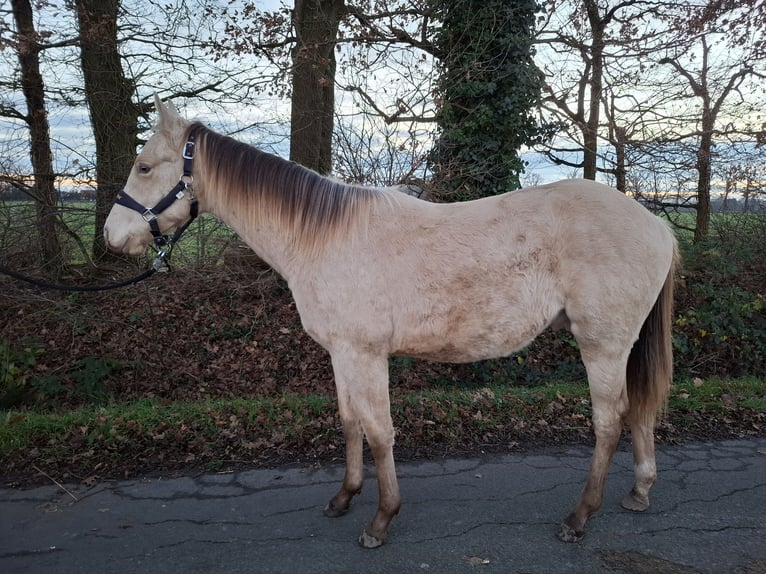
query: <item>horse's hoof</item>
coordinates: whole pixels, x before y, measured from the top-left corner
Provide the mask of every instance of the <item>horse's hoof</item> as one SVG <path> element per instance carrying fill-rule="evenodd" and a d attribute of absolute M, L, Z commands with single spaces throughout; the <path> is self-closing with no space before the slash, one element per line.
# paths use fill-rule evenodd
<path fill-rule="evenodd" d="M 337 508 L 333 507 L 331 503 L 328 503 L 325 507 L 323 511 L 324 515 L 331 518 L 335 518 L 340 517 L 344 515 L 348 512 L 349 508 L 348 507 L 344 508 Z"/>
<path fill-rule="evenodd" d="M 560 526 L 558 533 L 558 538 L 563 541 L 569 543 L 580 542 L 583 538 L 586 532 L 576 530 L 567 524 L 563 522 Z"/>
<path fill-rule="evenodd" d="M 631 490 L 623 499 L 621 503 L 622 507 L 628 510 L 638 512 L 643 512 L 649 508 L 649 501 L 647 496 L 639 496 L 635 491 Z"/>
<path fill-rule="evenodd" d="M 365 529 L 360 536 L 358 541 L 361 546 L 365 548 L 370 548 L 370 549 L 379 547 L 383 545 L 385 541 L 385 538 L 379 538 L 375 536 L 370 535 Z"/>

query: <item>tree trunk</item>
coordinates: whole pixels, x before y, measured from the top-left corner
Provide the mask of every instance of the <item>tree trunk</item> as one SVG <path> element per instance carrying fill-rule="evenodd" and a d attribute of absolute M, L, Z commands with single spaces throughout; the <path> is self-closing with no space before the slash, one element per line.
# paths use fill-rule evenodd
<path fill-rule="evenodd" d="M 293 15 L 294 25 L 297 38 L 292 54 L 293 62 L 290 159 L 323 174 L 329 174 L 332 168 L 332 137 L 334 117 L 334 85 L 336 65 L 334 53 L 339 24 L 345 8 L 343 0 L 296 0 Z"/>
<path fill-rule="evenodd" d="M 614 126 L 615 142 L 614 144 L 616 157 L 615 176 L 616 181 L 615 185 L 617 189 L 623 193 L 626 193 L 627 189 L 626 181 L 627 171 L 626 163 L 627 131 L 624 127 L 618 126 Z"/>
<path fill-rule="evenodd" d="M 96 204 L 93 252 L 95 259 L 102 259 L 107 253 L 104 243 L 102 229 L 117 193 L 123 186 L 129 174 L 136 151 L 138 110 L 132 99 L 134 84 L 124 76 L 117 41 L 117 18 L 121 0 L 75 0 L 80 35 L 81 63 L 87 100 L 96 146 Z"/>
<path fill-rule="evenodd" d="M 709 228 L 710 214 L 711 167 L 712 140 L 714 124 L 714 116 L 710 109 L 709 99 L 707 95 L 703 100 L 702 132 L 698 149 L 696 167 L 698 174 L 697 204 L 696 223 L 693 243 L 698 243 L 707 238 Z"/>
<path fill-rule="evenodd" d="M 592 0 L 585 0 L 585 6 L 587 11 L 592 33 L 591 60 L 590 97 L 587 121 L 583 128 L 583 179 L 596 180 L 597 166 L 598 131 L 600 118 L 600 107 L 602 95 L 604 48 L 604 31 L 607 23 L 600 15 L 598 11 L 598 3 Z"/>
<path fill-rule="evenodd" d="M 45 101 L 44 84 L 40 71 L 39 50 L 30 0 L 12 0 L 12 10 L 18 33 L 18 56 L 20 64 L 22 89 L 25 98 L 27 109 L 26 119 L 30 134 L 30 154 L 34 175 L 34 200 L 36 208 L 36 221 L 39 238 L 41 261 L 42 267 L 54 273 L 63 265 L 62 252 L 56 229 L 56 210 L 57 198 L 55 188 L 55 179 Z"/>

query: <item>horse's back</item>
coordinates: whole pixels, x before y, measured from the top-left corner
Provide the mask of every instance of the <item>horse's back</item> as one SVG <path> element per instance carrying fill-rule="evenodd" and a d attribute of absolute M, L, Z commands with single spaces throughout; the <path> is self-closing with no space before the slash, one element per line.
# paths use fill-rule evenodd
<path fill-rule="evenodd" d="M 307 330 L 326 347 L 345 337 L 369 340 L 390 353 L 450 361 L 469 361 L 505 355 L 526 345 L 548 326 L 559 322 L 565 312 L 568 320 L 593 313 L 603 316 L 619 312 L 619 305 L 647 297 L 640 291 L 658 289 L 670 263 L 662 263 L 662 233 L 670 235 L 661 222 L 636 202 L 611 188 L 588 181 L 566 181 L 473 201 L 451 204 L 435 204 L 400 195 L 381 203 L 381 210 L 372 213 L 363 235 L 330 254 L 325 264 L 313 271 L 312 284 L 324 286 L 305 294 L 313 300 L 304 302 L 302 293 L 295 293 Z M 651 271 L 658 265 L 665 265 L 664 271 Z"/>
<path fill-rule="evenodd" d="M 443 204 L 434 204 L 407 197 L 396 212 L 386 216 L 389 221 L 383 225 L 385 235 L 375 239 L 385 244 L 403 240 L 408 245 L 422 249 L 429 260 L 439 259 L 443 252 L 456 264 L 467 258 L 476 262 L 506 260 L 537 252 L 554 257 L 561 263 L 580 269 L 589 269 L 604 266 L 633 266 L 638 259 L 663 258 L 666 269 L 669 265 L 674 239 L 666 224 L 633 199 L 610 187 L 593 181 L 572 179 L 466 202 Z"/>

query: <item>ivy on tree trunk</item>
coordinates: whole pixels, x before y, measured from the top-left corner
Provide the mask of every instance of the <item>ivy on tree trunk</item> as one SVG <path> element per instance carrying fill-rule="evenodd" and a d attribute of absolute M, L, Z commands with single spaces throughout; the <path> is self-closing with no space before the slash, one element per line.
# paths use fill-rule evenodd
<path fill-rule="evenodd" d="M 524 170 L 524 163 L 518 152 L 521 146 L 538 142 L 545 134 L 530 113 L 541 97 L 542 75 L 534 63 L 532 45 L 534 20 L 538 5 L 534 0 L 433 0 L 434 15 L 441 23 L 435 34 L 436 53 L 439 58 L 439 75 L 437 88 L 440 108 L 437 120 L 441 132 L 430 157 L 433 166 L 435 195 L 443 199 L 464 200 L 503 193 L 520 187 L 520 176 Z"/>

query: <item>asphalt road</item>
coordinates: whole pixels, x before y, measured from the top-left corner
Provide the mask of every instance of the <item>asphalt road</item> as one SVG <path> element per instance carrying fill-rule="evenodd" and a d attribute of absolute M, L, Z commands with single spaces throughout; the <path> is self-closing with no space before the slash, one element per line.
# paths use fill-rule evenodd
<path fill-rule="evenodd" d="M 356 538 L 375 510 L 376 490 L 371 471 L 363 492 L 347 516 L 334 519 L 323 517 L 322 510 L 342 479 L 342 467 L 284 468 L 178 478 L 159 478 L 103 483 L 90 487 L 64 485 L 72 495 L 53 484 L 32 489 L 0 489 L 0 572 L 5 573 L 258 573 L 585 573 L 766 573 L 766 438 L 658 448 L 659 479 L 652 492 L 652 507 L 643 515 L 621 510 L 619 502 L 632 483 L 631 456 L 623 449 L 615 456 L 602 510 L 591 520 L 586 538 L 579 544 L 565 544 L 554 537 L 559 522 L 572 508 L 582 487 L 591 449 L 580 447 L 527 453 L 398 464 L 403 501 L 402 513 L 393 521 L 388 544 L 374 551 L 358 547 Z"/>

